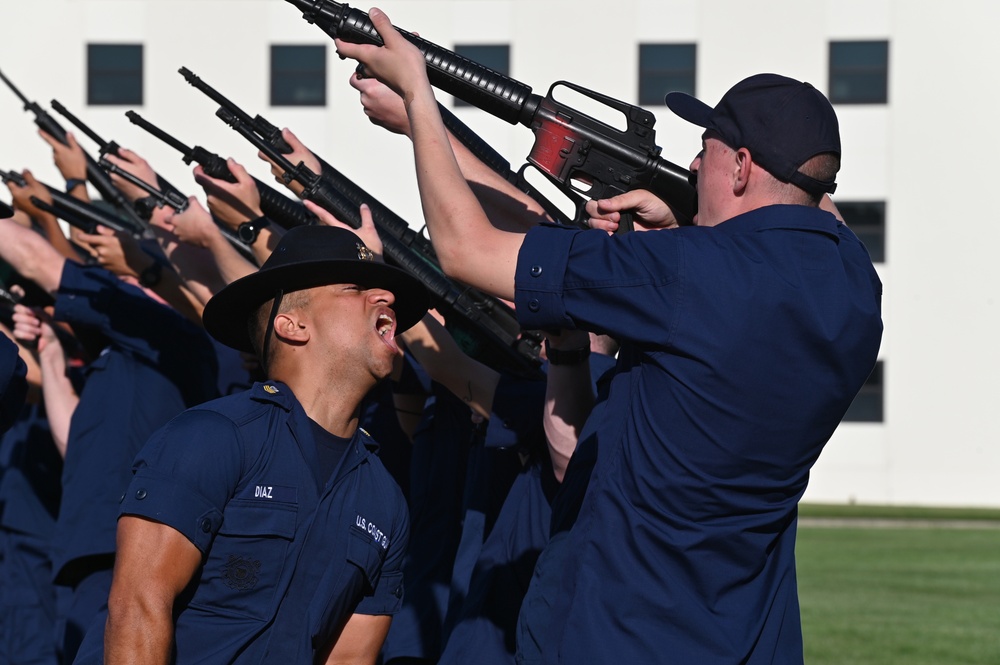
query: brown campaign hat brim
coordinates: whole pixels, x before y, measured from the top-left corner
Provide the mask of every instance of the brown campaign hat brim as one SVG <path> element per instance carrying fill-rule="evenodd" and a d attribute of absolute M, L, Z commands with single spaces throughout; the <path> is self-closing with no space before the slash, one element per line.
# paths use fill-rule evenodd
<path fill-rule="evenodd" d="M 204 327 L 217 341 L 241 351 L 254 352 L 248 328 L 249 317 L 262 305 L 275 297 L 279 290 L 285 293 L 332 284 L 349 283 L 371 288 L 382 288 L 392 292 L 397 334 L 410 328 L 422 318 L 428 307 L 428 293 L 419 281 L 401 269 L 358 256 L 364 246 L 353 233 L 332 227 L 299 227 L 288 232 L 267 262 L 258 271 L 233 282 L 220 291 L 206 304 L 203 314 Z M 330 230 L 348 235 L 339 237 Z"/>

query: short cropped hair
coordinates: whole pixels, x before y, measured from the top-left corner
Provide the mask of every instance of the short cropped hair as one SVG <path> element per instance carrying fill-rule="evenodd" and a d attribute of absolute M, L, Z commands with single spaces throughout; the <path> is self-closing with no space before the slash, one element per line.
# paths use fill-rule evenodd
<path fill-rule="evenodd" d="M 265 357 L 264 350 L 264 339 L 274 298 L 268 300 L 249 316 L 247 322 L 249 335 L 257 358 L 263 362 Z M 290 292 L 283 295 L 278 311 L 275 315 L 306 307 L 310 300 L 309 289 Z M 262 369 L 266 374 L 278 351 L 273 333 L 268 341 L 267 366 L 262 366 Z"/>

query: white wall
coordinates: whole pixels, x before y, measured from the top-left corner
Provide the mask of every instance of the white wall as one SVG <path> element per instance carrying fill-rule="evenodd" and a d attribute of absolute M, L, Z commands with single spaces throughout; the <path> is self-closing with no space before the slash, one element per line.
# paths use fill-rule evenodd
<path fill-rule="evenodd" d="M 990 205 L 1000 129 L 992 111 L 1000 106 L 995 65 L 1000 59 L 995 25 L 1000 24 L 1000 5 L 985 1 L 915 2 L 911 0 L 759 0 L 621 0 L 612 4 L 587 0 L 387 0 L 381 5 L 397 24 L 440 44 L 508 42 L 512 44 L 512 75 L 543 92 L 553 80 L 566 79 L 625 100 L 636 99 L 638 42 L 698 42 L 698 95 L 713 104 L 737 79 L 761 71 L 776 71 L 826 87 L 828 42 L 832 39 L 890 39 L 890 100 L 887 106 L 840 106 L 845 161 L 838 198 L 887 200 L 887 262 L 879 267 L 884 283 L 885 424 L 843 424 L 815 468 L 807 501 L 1000 506 L 1000 425 L 993 402 L 1000 363 L 1000 318 L 994 284 L 1000 283 L 995 212 Z M 85 44 L 98 41 L 145 43 L 145 104 L 138 112 L 184 141 L 235 156 L 261 178 L 269 176 L 249 146 L 213 116 L 214 106 L 175 72 L 185 65 L 246 109 L 293 128 L 304 141 L 418 227 L 421 223 L 408 144 L 368 124 L 346 79 L 354 68 L 336 58 L 328 38 L 282 0 L 0 0 L 5 37 L 0 43 L 0 66 L 32 99 L 45 103 L 54 96 L 103 134 L 142 153 L 172 182 L 193 194 L 197 190 L 175 153 L 123 119 L 124 107 L 85 107 Z M 328 107 L 295 109 L 268 107 L 268 46 L 273 43 L 329 43 Z M 60 182 L 45 147 L 11 94 L 0 88 L 0 168 L 30 167 L 54 185 Z M 531 133 L 467 108 L 458 113 L 515 164 L 528 153 Z M 686 165 L 698 147 L 699 132 L 659 109 L 658 141 L 668 159 Z"/>

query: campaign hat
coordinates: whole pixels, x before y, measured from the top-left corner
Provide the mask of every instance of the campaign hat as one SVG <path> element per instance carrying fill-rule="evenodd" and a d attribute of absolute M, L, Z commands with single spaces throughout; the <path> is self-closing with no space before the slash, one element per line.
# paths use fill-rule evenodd
<path fill-rule="evenodd" d="M 273 252 L 258 271 L 230 283 L 209 300 L 203 312 L 204 327 L 217 341 L 241 351 L 254 352 L 248 325 L 249 317 L 265 303 L 283 293 L 332 284 L 349 283 L 386 289 L 392 293 L 395 299 L 391 307 L 395 314 L 397 334 L 410 328 L 422 318 L 428 307 L 428 294 L 421 282 L 402 270 L 375 260 L 374 254 L 357 235 L 345 229 L 321 225 L 293 227 L 281 239 Z"/>
<path fill-rule="evenodd" d="M 750 76 L 729 89 L 714 108 L 686 93 L 672 92 L 666 95 L 665 102 L 669 109 L 683 119 L 714 132 L 720 140 L 733 149 L 746 148 L 755 162 L 781 181 L 791 183 L 813 194 L 833 193 L 836 188 L 835 179 L 818 180 L 801 173 L 798 169 L 810 158 L 823 153 L 841 154 L 839 123 L 833 107 L 825 95 L 810 84 L 780 75 L 767 73 Z"/>

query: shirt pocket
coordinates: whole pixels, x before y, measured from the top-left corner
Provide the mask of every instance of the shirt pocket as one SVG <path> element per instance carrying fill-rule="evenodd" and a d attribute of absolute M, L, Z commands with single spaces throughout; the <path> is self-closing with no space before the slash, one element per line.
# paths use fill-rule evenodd
<path fill-rule="evenodd" d="M 297 505 L 291 504 L 267 503 L 233 500 L 225 508 L 222 524 L 208 554 L 197 590 L 191 604 L 224 614 L 231 614 L 267 620 L 273 615 L 281 591 L 286 584 L 286 566 L 290 571 L 294 566 L 291 544 L 294 539 L 297 519 Z"/>

